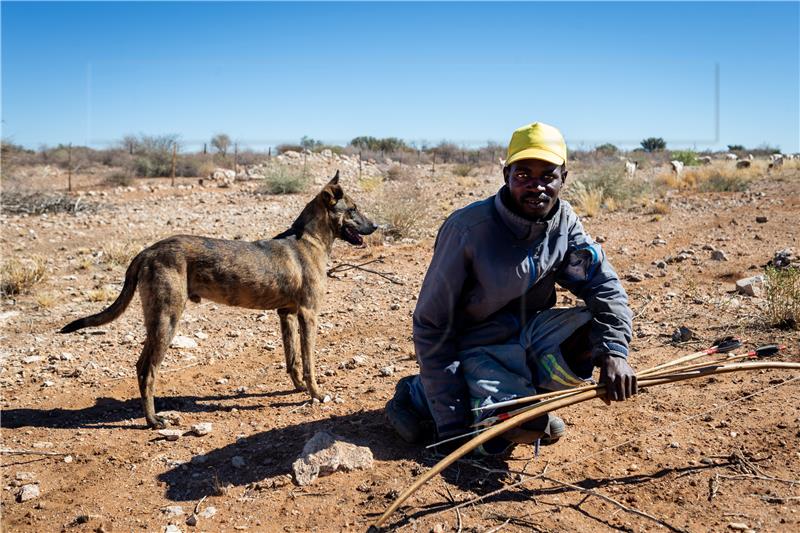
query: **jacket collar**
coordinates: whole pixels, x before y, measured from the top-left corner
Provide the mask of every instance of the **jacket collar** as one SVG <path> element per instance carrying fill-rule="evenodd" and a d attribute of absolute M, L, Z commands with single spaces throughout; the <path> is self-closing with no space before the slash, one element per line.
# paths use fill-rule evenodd
<path fill-rule="evenodd" d="M 509 201 L 507 198 L 510 193 L 505 185 L 495 194 L 494 203 L 496 209 L 501 219 L 511 231 L 516 239 L 528 241 L 532 241 L 542 236 L 560 216 L 560 212 L 562 208 L 560 199 L 557 199 L 556 204 L 546 219 L 537 221 L 529 220 L 516 214 L 509 209 L 505 203 Z"/>

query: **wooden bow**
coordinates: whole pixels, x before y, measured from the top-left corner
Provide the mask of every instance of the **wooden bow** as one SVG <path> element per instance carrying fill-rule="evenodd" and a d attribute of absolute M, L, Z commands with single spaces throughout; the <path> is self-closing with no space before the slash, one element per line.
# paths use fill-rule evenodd
<path fill-rule="evenodd" d="M 605 385 L 600 385 L 584 392 L 566 390 L 563 395 L 545 401 L 488 429 L 465 443 L 440 461 L 402 492 L 370 529 L 382 527 L 393 513 L 412 495 L 423 485 L 446 468 L 484 443 L 504 433 L 548 412 L 573 405 L 605 395 Z M 637 385 L 641 388 L 731 372 L 766 369 L 800 369 L 800 363 L 776 362 L 753 362 L 751 363 L 711 364 L 700 368 L 688 369 L 684 372 L 679 371 L 673 374 L 642 376 Z"/>

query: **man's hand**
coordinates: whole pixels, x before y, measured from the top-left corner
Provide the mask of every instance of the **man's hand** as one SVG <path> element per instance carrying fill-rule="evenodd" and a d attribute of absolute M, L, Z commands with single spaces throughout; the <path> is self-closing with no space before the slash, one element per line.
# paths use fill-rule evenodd
<path fill-rule="evenodd" d="M 600 372 L 600 383 L 606 385 L 606 397 L 607 401 L 623 401 L 638 393 L 637 383 L 637 379 L 634 371 L 625 358 L 608 355 L 602 355 L 599 360 Z"/>

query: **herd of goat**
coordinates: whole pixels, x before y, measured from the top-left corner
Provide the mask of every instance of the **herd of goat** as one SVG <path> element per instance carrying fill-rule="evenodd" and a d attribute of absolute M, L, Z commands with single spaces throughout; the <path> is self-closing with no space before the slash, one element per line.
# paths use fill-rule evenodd
<path fill-rule="evenodd" d="M 753 154 L 748 154 L 747 157 L 741 158 L 736 153 L 723 153 L 720 157 L 725 160 L 734 161 L 737 169 L 749 168 L 754 158 Z M 768 169 L 771 169 L 782 166 L 785 160 L 789 160 L 800 159 L 800 154 L 770 154 Z M 625 170 L 628 177 L 633 177 L 638 169 L 639 165 L 639 161 L 632 161 L 623 157 L 622 160 L 625 164 Z M 684 162 L 677 160 L 670 160 L 670 166 L 673 173 L 680 176 L 685 166 Z M 710 156 L 702 156 L 697 159 L 703 165 L 711 165 L 713 158 Z"/>

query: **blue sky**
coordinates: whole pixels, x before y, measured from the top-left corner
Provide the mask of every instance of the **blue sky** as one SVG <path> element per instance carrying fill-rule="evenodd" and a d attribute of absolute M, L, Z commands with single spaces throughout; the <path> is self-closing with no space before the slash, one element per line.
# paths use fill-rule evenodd
<path fill-rule="evenodd" d="M 446 140 L 469 146 L 493 140 L 504 144 L 515 127 L 538 119 L 559 126 L 572 147 L 589 147 L 607 141 L 631 147 L 647 136 L 663 136 L 671 147 L 721 147 L 732 142 L 753 147 L 767 142 L 790 152 L 800 151 L 800 2 L 680 3 L 211 3 L 21 3 L 2 1 L 2 137 L 30 147 L 70 142 L 105 147 L 127 134 L 179 134 L 189 149 L 223 131 L 245 146 L 260 148 L 308 136 L 341 145 L 358 135 L 395 136 L 419 143 Z M 719 68 L 719 135 L 717 140 L 715 68 Z"/>

